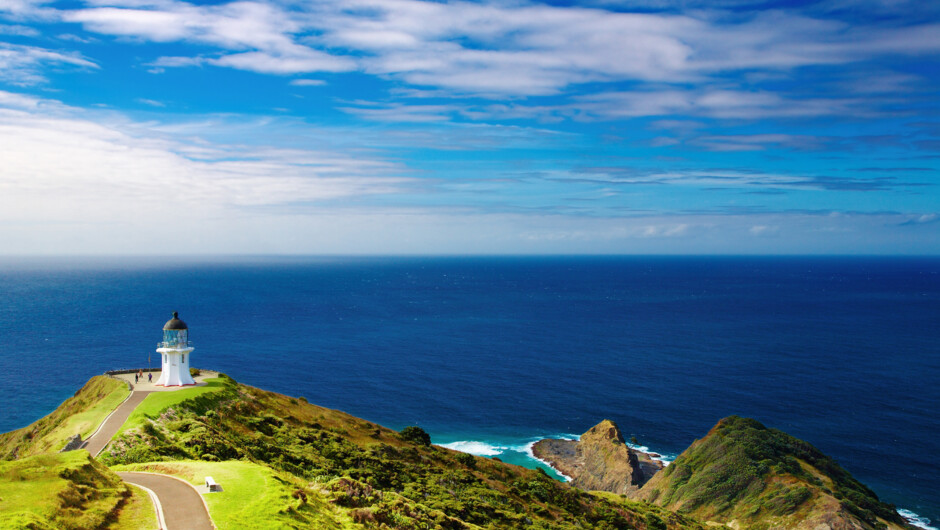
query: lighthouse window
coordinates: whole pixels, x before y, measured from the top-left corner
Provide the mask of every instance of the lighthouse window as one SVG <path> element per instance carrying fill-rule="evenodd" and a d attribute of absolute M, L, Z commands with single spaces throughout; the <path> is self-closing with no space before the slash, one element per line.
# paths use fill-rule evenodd
<path fill-rule="evenodd" d="M 184 353 L 181 357 L 181 362 L 183 363 L 187 362 L 185 360 L 185 355 Z"/>

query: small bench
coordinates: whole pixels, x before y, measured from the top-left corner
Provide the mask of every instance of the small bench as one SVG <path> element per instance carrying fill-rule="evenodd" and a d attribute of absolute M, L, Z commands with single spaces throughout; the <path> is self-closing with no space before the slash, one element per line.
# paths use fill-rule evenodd
<path fill-rule="evenodd" d="M 217 491 L 219 487 L 219 484 L 215 482 L 213 478 L 210 476 L 206 476 L 205 479 L 205 484 L 209 491 Z"/>

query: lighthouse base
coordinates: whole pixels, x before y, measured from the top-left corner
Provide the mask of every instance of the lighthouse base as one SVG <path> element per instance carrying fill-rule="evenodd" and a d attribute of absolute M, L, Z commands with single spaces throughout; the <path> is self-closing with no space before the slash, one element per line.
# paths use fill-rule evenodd
<path fill-rule="evenodd" d="M 189 355 L 193 348 L 160 348 L 156 351 L 162 355 L 162 360 L 161 375 L 154 385 L 167 387 L 172 386 L 187 386 L 196 384 L 189 371 Z"/>

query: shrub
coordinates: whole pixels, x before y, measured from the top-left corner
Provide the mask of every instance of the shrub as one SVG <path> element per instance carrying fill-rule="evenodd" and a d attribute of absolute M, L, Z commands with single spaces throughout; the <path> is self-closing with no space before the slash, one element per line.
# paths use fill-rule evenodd
<path fill-rule="evenodd" d="M 461 464 L 471 469 L 476 469 L 476 460 L 474 456 L 468 453 L 460 453 L 456 456 L 456 460 Z"/>
<path fill-rule="evenodd" d="M 662 520 L 662 519 L 653 513 L 648 513 L 645 518 L 648 530 L 667 530 L 667 526 Z"/>
<path fill-rule="evenodd" d="M 418 426 L 410 426 L 403 429 L 399 432 L 399 438 L 406 441 L 426 446 L 430 446 L 431 442 L 430 435 Z"/>
<path fill-rule="evenodd" d="M 197 376 L 198 376 L 202 373 L 201 372 L 199 369 L 195 368 L 190 368 L 190 375 L 194 377 Z"/>

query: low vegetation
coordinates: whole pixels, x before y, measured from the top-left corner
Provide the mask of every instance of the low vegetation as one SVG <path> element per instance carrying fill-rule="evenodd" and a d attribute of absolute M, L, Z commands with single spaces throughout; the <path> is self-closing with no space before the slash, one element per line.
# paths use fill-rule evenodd
<path fill-rule="evenodd" d="M 297 528 L 337 529 L 356 527 L 346 511 L 329 503 L 319 489 L 310 487 L 308 482 L 286 473 L 276 471 L 271 468 L 245 461 L 212 462 L 200 461 L 177 461 L 145 464 L 135 464 L 114 467 L 115 471 L 147 471 L 175 476 L 202 488 L 206 476 L 211 476 L 221 487 L 222 492 L 206 494 L 205 499 L 212 519 L 219 530 L 269 530 Z"/>
<path fill-rule="evenodd" d="M 226 375 L 205 380 L 206 386 L 196 386 L 170 392 L 154 392 L 148 395 L 134 410 L 119 430 L 119 434 L 129 429 L 137 428 L 147 423 L 149 419 L 155 418 L 163 411 L 180 403 L 206 394 L 210 394 L 224 389 L 229 380 Z"/>
<path fill-rule="evenodd" d="M 479 528 L 694 530 L 727 526 L 754 530 L 825 527 L 866 529 L 909 528 L 891 506 L 880 502 L 874 493 L 809 444 L 747 418 L 726 418 L 628 499 L 613 493 L 581 491 L 536 471 L 431 445 L 429 434 L 416 425 L 397 432 L 344 413 L 308 404 L 304 398 L 293 398 L 239 384 L 222 373 L 204 386 L 150 394 L 125 423 L 121 432 L 97 461 L 85 451 L 28 455 L 57 448 L 75 428 L 91 431 L 126 395 L 126 385 L 110 378 L 95 378 L 56 411 L 27 428 L 0 435 L 0 449 L 7 462 L 0 461 L 0 528 L 153 528 L 155 513 L 142 491 L 128 487 L 104 464 L 120 469 L 171 474 L 198 485 L 211 475 L 224 491 L 205 496 L 212 518 L 219 529 L 318 528 L 468 529 Z"/>
<path fill-rule="evenodd" d="M 0 463 L 0 528 L 62 529 L 135 528 L 153 528 L 146 519 L 132 516 L 122 517 L 123 510 L 132 500 L 132 493 L 117 475 L 95 460 L 84 450 L 58 454 L 45 454 Z"/>
<path fill-rule="evenodd" d="M 875 494 L 832 460 L 808 443 L 774 429 L 768 429 L 755 420 L 733 416 L 722 420 L 702 440 L 698 440 L 640 490 L 638 497 L 701 519 L 742 524 L 748 528 L 810 528 L 819 523 L 828 524 L 837 518 L 854 528 L 876 529 L 889 527 L 908 528 L 893 506 L 880 502 Z"/>
<path fill-rule="evenodd" d="M 28 456 L 57 451 L 64 447 L 68 438 L 78 434 L 84 439 L 91 435 L 103 421 L 129 394 L 126 383 L 106 376 L 95 376 L 73 396 L 66 400 L 53 412 L 27 427 L 6 433 L 0 434 L 0 460 L 11 460 Z"/>
<path fill-rule="evenodd" d="M 342 511 L 338 515 L 325 512 L 336 526 L 354 522 L 358 527 L 417 528 L 496 528 L 519 527 L 544 528 L 695 528 L 703 527 L 693 520 L 618 497 L 598 497 L 555 481 L 543 473 L 430 445 L 426 433 L 416 426 L 398 433 L 344 413 L 311 405 L 296 399 L 242 385 L 223 377 L 217 390 L 178 402 L 120 436 L 100 458 L 110 465 L 185 466 L 196 466 L 191 460 L 223 470 L 234 461 L 250 462 L 270 469 L 272 479 L 294 490 L 290 502 L 284 503 L 284 493 L 274 490 L 272 503 L 288 518 L 305 516 L 304 506 L 333 506 Z M 234 520 L 233 509 L 242 510 L 238 520 L 263 520 L 270 515 L 261 504 L 242 503 L 221 509 L 219 518 Z M 227 480 L 208 472 L 225 488 L 236 487 L 239 479 Z M 202 480 L 197 472 L 190 480 Z"/>
<path fill-rule="evenodd" d="M 131 494 L 124 505 L 118 513 L 116 522 L 111 526 L 116 529 L 130 529 L 151 530 L 159 527 L 155 509 L 152 500 L 147 492 L 135 485 L 127 484 Z"/>

